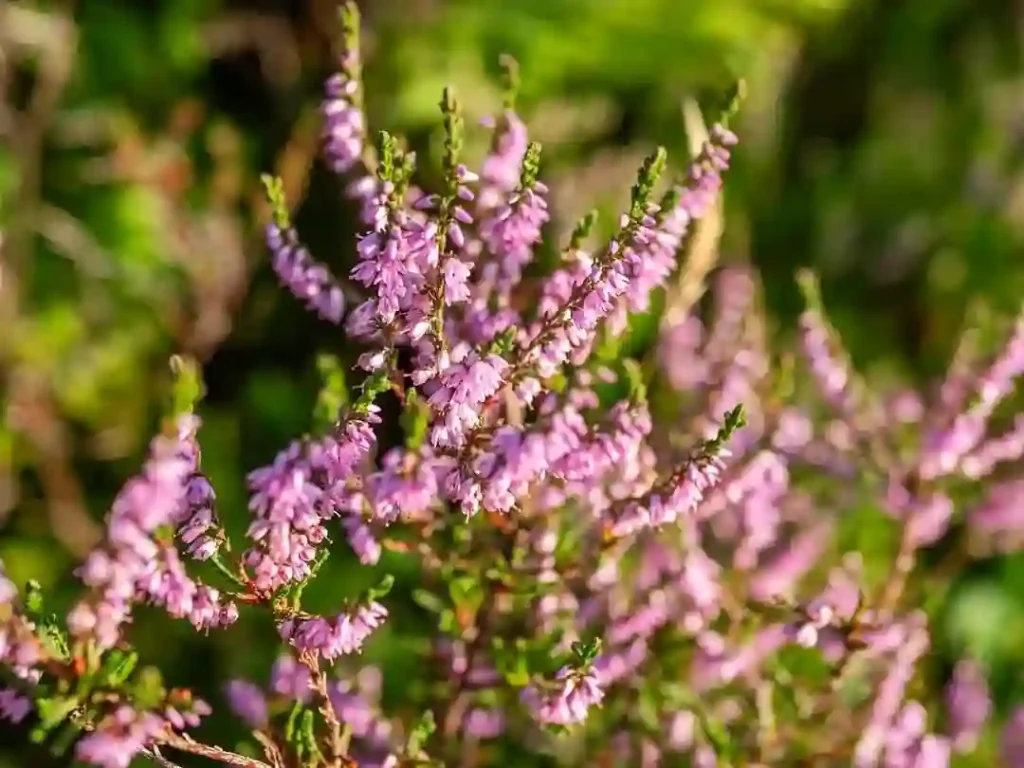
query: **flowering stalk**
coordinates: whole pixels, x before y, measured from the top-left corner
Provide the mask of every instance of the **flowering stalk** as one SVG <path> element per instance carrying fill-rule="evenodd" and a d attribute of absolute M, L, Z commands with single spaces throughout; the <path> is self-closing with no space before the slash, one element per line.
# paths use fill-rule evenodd
<path fill-rule="evenodd" d="M 344 296 L 340 286 L 324 265 L 315 262 L 299 241 L 297 234 L 291 226 L 281 180 L 264 175 L 263 180 L 272 208 L 273 221 L 265 226 L 265 237 L 268 248 L 271 252 L 273 268 L 282 284 L 288 288 L 322 319 L 335 323 L 340 323 L 344 310 Z"/>

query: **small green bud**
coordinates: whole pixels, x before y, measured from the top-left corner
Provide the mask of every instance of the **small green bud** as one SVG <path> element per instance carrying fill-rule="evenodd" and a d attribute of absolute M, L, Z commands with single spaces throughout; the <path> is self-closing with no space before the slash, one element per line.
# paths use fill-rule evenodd
<path fill-rule="evenodd" d="M 408 449 L 415 450 L 421 447 L 426 441 L 429 422 L 430 412 L 425 401 L 415 389 L 409 389 L 406 394 L 406 399 L 400 420 L 405 436 L 405 444 Z"/>
<path fill-rule="evenodd" d="M 315 407 L 314 415 L 317 426 L 322 429 L 326 429 L 336 423 L 342 410 L 348 404 L 348 395 L 345 371 L 338 359 L 332 355 L 324 354 L 318 357 L 317 366 L 322 382 Z"/>
<path fill-rule="evenodd" d="M 651 195 L 667 164 L 667 152 L 663 147 L 659 147 L 645 159 L 638 172 L 637 182 L 632 189 L 630 217 L 632 221 L 637 222 L 646 214 Z"/>
<path fill-rule="evenodd" d="M 499 65 L 502 71 L 502 97 L 504 109 L 510 111 L 515 109 L 516 103 L 521 85 L 519 67 L 518 62 L 512 57 L 506 54 L 499 56 Z"/>
<path fill-rule="evenodd" d="M 270 203 L 275 224 L 281 229 L 288 229 L 291 225 L 290 218 L 285 197 L 283 181 L 280 177 L 276 177 L 269 174 L 262 174 L 261 178 L 269 204 Z"/>
<path fill-rule="evenodd" d="M 642 368 L 640 364 L 632 359 L 628 358 L 623 361 L 623 365 L 629 390 L 629 396 L 634 402 L 642 404 L 647 402 L 647 389 Z"/>
<path fill-rule="evenodd" d="M 529 189 L 536 183 L 540 168 L 541 146 L 540 142 L 531 142 L 527 148 L 522 165 L 522 171 L 520 185 L 521 189 Z"/>
<path fill-rule="evenodd" d="M 590 211 L 581 218 L 574 228 L 570 240 L 569 250 L 578 250 L 581 246 L 584 240 L 589 236 L 597 222 L 599 215 L 597 209 Z"/>
<path fill-rule="evenodd" d="M 170 367 L 173 375 L 171 415 L 175 417 L 192 411 L 205 393 L 201 369 L 198 363 L 193 359 L 179 355 L 175 355 L 170 358 Z"/>
<path fill-rule="evenodd" d="M 390 574 L 386 574 L 376 586 L 371 588 L 367 591 L 366 598 L 368 602 L 376 601 L 386 596 L 393 588 L 395 581 L 394 576 Z"/>

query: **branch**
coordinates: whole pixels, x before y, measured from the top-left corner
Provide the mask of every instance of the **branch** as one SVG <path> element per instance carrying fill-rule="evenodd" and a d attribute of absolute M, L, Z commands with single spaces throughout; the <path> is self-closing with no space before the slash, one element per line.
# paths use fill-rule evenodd
<path fill-rule="evenodd" d="M 320 668 L 318 658 L 315 654 L 303 652 L 299 657 L 299 661 L 310 670 L 311 678 L 311 687 L 316 693 L 320 701 L 319 711 L 327 723 L 330 733 L 328 744 L 333 766 L 342 766 L 346 758 L 346 747 L 343 735 L 343 725 L 335 709 L 330 697 L 327 682 L 327 677 Z"/>
<path fill-rule="evenodd" d="M 273 768 L 270 765 L 259 760 L 224 750 L 218 747 L 197 743 L 188 736 L 173 734 L 162 736 L 161 741 L 167 746 L 182 752 L 199 756 L 227 765 L 236 766 L 240 768 Z M 179 768 L 172 763 L 165 763 L 163 767 Z"/>
<path fill-rule="evenodd" d="M 142 750 L 143 756 L 163 768 L 181 768 L 181 767 L 162 756 L 156 747 Z"/>

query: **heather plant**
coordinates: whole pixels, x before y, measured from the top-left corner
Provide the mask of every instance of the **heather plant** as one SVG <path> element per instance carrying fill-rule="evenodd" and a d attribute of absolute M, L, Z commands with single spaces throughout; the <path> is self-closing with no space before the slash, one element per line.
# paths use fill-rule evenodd
<path fill-rule="evenodd" d="M 698 222 L 717 198 L 737 137 L 727 128 L 739 91 L 682 178 L 666 181 L 666 154 L 659 150 L 645 161 L 611 240 L 595 245 L 593 215 L 581 220 L 533 297 L 521 295 L 550 218 L 538 146 L 516 113 L 513 77 L 504 111 L 491 122 L 492 150 L 477 173 L 460 162 L 466 127 L 452 91 L 440 101 L 446 138 L 439 191 L 419 190 L 415 156 L 387 132 L 371 147 L 363 117 L 356 11 L 343 11 L 346 49 L 323 102 L 325 158 L 361 209 L 358 261 L 345 282 L 309 255 L 293 226 L 279 179 L 264 180 L 275 216 L 265 232 L 275 271 L 288 291 L 362 348 L 355 392 L 339 362 L 325 356 L 316 427 L 247 477 L 252 519 L 245 542 L 232 541 L 219 522 L 216 493 L 202 470 L 196 409 L 202 387 L 197 365 L 175 357 L 176 386 L 165 430 L 152 441 L 147 462 L 113 501 L 103 540 L 76 572 L 87 589 L 64 618 L 50 612 L 38 586 L 0 579 L 0 655 L 4 661 L 0 717 L 29 725 L 32 738 L 101 768 L 124 768 L 137 758 L 172 767 L 180 752 L 248 768 L 494 765 L 497 744 L 513 742 L 549 765 L 770 765 L 943 766 L 978 749 L 992 710 L 983 658 L 960 660 L 940 704 L 931 697 L 927 669 L 933 631 L 927 605 L 964 559 L 1018 545 L 1020 478 L 1005 470 L 1024 454 L 1024 421 L 993 437 L 996 410 L 1024 369 L 1024 315 L 999 351 L 987 358 L 970 332 L 936 390 L 871 387 L 854 372 L 825 316 L 813 276 L 799 275 L 808 305 L 799 323 L 800 355 L 773 351 L 752 271 L 730 268 L 717 275 L 708 315 L 677 301 L 669 282 Z M 217 632 L 251 610 L 270 617 L 282 650 L 265 680 L 228 680 L 223 691 L 232 712 L 251 729 L 252 743 L 236 753 L 190 736 L 212 708 L 140 662 L 128 631 L 135 611 L 145 603 L 204 632 Z M 343 538 L 367 569 L 379 565 L 385 548 L 411 561 L 417 575 L 416 603 L 435 621 L 435 633 L 413 647 L 423 662 L 400 711 L 384 711 L 379 696 L 384 670 L 360 664 L 360 653 L 389 620 L 390 572 L 322 616 L 304 598 L 326 559 L 330 535 Z M 890 568 L 880 576 L 870 573 L 847 524 L 848 510 L 874 503 L 900 532 Z M 664 313 L 658 345 L 641 361 L 604 353 L 656 299 Z M 1001 754 L 1010 766 L 1024 763 L 1024 709 L 1003 728 Z M 380 441 L 388 410 L 398 404 L 402 440 L 395 446 Z M 947 568 L 922 567 L 921 552 L 949 540 Z M 194 561 L 210 563 L 220 586 L 198 580 Z"/>

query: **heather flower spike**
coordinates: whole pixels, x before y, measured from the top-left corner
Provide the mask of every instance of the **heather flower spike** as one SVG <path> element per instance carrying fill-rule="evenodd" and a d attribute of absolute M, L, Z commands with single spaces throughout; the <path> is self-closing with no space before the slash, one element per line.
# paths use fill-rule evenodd
<path fill-rule="evenodd" d="M 360 13 L 358 7 L 355 3 L 346 3 L 339 8 L 339 17 L 341 25 L 344 54 L 341 65 L 342 74 L 352 82 L 361 83 L 360 28 Z M 358 109 L 362 108 L 361 91 L 357 89 L 353 96 L 353 105 Z"/>
<path fill-rule="evenodd" d="M 946 539 L 963 557 L 1024 547 L 1019 511 L 1024 421 L 989 436 L 990 420 L 1024 370 L 1024 319 L 990 361 L 959 354 L 937 393 L 858 378 L 827 321 L 814 276 L 798 276 L 808 301 L 798 329 L 802 357 L 770 346 L 753 270 L 727 266 L 714 276 L 708 313 L 675 308 L 659 321 L 653 356 L 641 362 L 597 342 L 622 338 L 634 313 L 653 312 L 689 250 L 695 226 L 719 198 L 738 138 L 729 128 L 743 94 L 742 82 L 685 172 L 659 194 L 669 159 L 661 148 L 645 159 L 611 240 L 595 243 L 595 212 L 586 215 L 554 250 L 562 259 L 527 297 L 522 275 L 534 270 L 552 219 L 539 146 L 516 110 L 518 68 L 504 58 L 503 107 L 479 173 L 465 166 L 466 127 L 452 90 L 444 90 L 439 117 L 445 133 L 438 190 L 414 186 L 416 159 L 400 138 L 381 130 L 374 153 L 363 110 L 358 13 L 353 3 L 342 9 L 340 56 L 323 98 L 323 156 L 360 214 L 350 292 L 360 300 L 346 312 L 341 282 L 301 246 L 279 178 L 263 177 L 272 214 L 265 233 L 275 271 L 284 288 L 359 347 L 353 371 L 324 354 L 313 428 L 246 476 L 249 522 L 242 545 L 218 521 L 219 499 L 200 461 L 200 368 L 176 357 L 168 425 L 111 505 L 104 539 L 75 572 L 85 589 L 66 616 L 54 616 L 36 582 L 21 591 L 0 563 L 0 719 L 98 768 L 127 768 L 135 758 L 177 768 L 176 755 L 249 768 L 386 768 L 488 764 L 535 750 L 553 765 L 852 765 L 858 768 L 940 768 L 984 749 L 993 729 L 1008 765 L 1024 761 L 1024 709 L 999 724 L 985 666 L 967 657 L 937 686 L 931 620 L 915 604 L 942 574 L 918 582 L 917 551 Z M 253 737 L 244 756 L 188 736 L 212 708 L 188 691 L 172 687 L 132 648 L 133 618 L 144 603 L 205 634 L 245 620 L 245 632 L 273 625 L 277 649 L 265 675 L 227 680 L 220 696 Z M 890 513 L 901 538 L 881 589 L 869 589 L 862 574 L 880 565 L 843 548 L 864 507 Z M 388 636 L 402 642 L 402 670 L 373 664 Z M 430 621 L 409 620 L 405 595 L 411 584 L 413 601 Z M 363 575 L 328 565 L 343 550 Z M 401 703 L 382 696 L 400 673 Z M 198 579 L 196 560 L 212 564 L 210 583 Z"/>
<path fill-rule="evenodd" d="M 265 226 L 265 238 L 272 255 L 272 265 L 281 283 L 323 320 L 340 324 L 344 310 L 344 295 L 340 285 L 324 265 L 314 261 L 303 245 L 299 242 L 297 234 L 292 227 L 285 197 L 283 180 L 265 174 L 262 178 L 271 207 L 272 221 Z"/>
<path fill-rule="evenodd" d="M 362 92 L 360 48 L 360 15 L 355 3 L 347 3 L 340 12 L 342 52 L 337 73 L 329 78 L 325 86 L 325 98 L 321 107 L 324 124 L 324 151 L 327 162 L 335 173 L 349 173 L 364 159 L 366 130 L 362 108 Z M 353 188 L 358 191 L 358 184 Z"/>
<path fill-rule="evenodd" d="M 589 237 L 598 220 L 598 212 L 595 210 L 591 210 L 580 219 L 575 226 L 571 234 L 568 249 L 569 252 L 574 252 L 580 250 L 581 246 Z"/>
<path fill-rule="evenodd" d="M 735 81 L 733 85 L 725 97 L 725 101 L 726 105 L 718 122 L 722 127 L 727 128 L 731 119 L 738 114 L 747 95 L 747 88 L 746 81 L 742 78 Z"/>
<path fill-rule="evenodd" d="M 627 359 L 623 363 L 627 381 L 629 386 L 629 395 L 631 400 L 638 403 L 643 404 L 647 403 L 648 397 L 647 386 L 644 379 L 644 374 L 640 364 L 633 360 Z"/>
<path fill-rule="evenodd" d="M 191 412 L 203 396 L 203 384 L 197 361 L 178 355 L 171 357 L 170 365 L 173 377 L 171 414 L 175 417 L 182 414 Z"/>
<path fill-rule="evenodd" d="M 577 642 L 572 645 L 572 661 L 560 669 L 551 683 L 542 687 L 533 685 L 528 686 L 523 690 L 522 699 L 538 722 L 557 730 L 582 723 L 586 720 L 590 709 L 600 704 L 604 697 L 603 687 L 592 666 L 600 653 L 601 645 L 599 640 L 588 642 Z"/>

